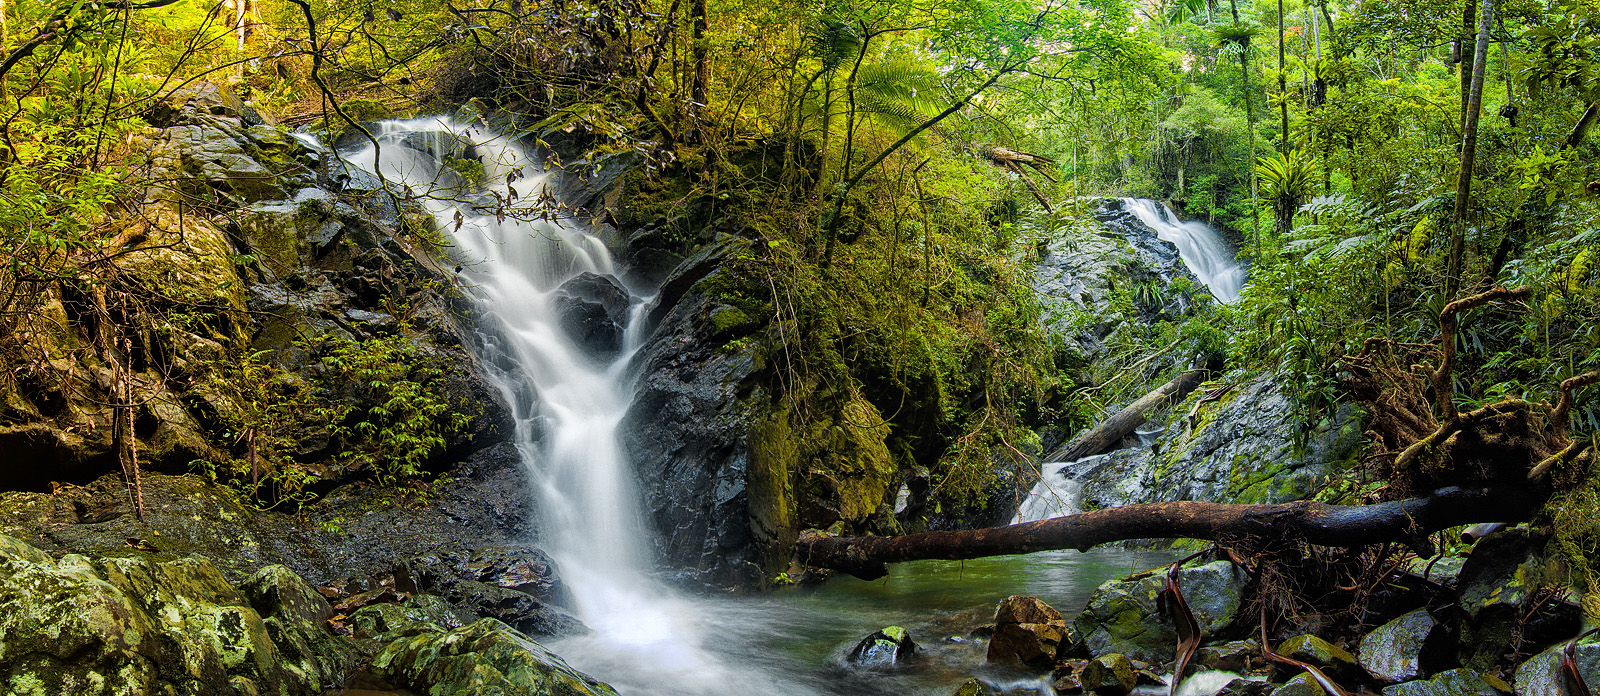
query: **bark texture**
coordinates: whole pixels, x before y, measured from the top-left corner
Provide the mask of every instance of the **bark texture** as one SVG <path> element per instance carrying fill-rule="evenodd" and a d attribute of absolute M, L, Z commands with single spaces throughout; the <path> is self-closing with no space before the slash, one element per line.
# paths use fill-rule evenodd
<path fill-rule="evenodd" d="M 1532 488 L 1449 488 L 1437 490 L 1427 496 L 1366 506 L 1336 506 L 1307 501 L 1270 505 L 1243 505 L 1186 501 L 1140 504 L 1086 512 L 1053 519 L 978 530 L 930 532 L 896 537 L 827 537 L 810 530 L 796 544 L 797 561 L 808 567 L 834 569 L 868 580 L 887 575 L 886 564 L 923 559 L 956 560 L 1061 549 L 1084 550 L 1103 543 L 1137 539 L 1184 538 L 1231 543 L 1291 538 L 1322 546 L 1353 547 L 1391 541 L 1405 542 L 1426 557 L 1434 553 L 1427 534 L 1454 526 L 1482 522 L 1519 522 L 1528 519 L 1544 499 Z"/>
<path fill-rule="evenodd" d="M 1073 461 L 1105 451 L 1146 421 L 1146 412 L 1185 397 L 1202 383 L 1208 371 L 1204 369 L 1191 369 L 1183 373 L 1074 439 L 1045 457 L 1043 461 Z"/>

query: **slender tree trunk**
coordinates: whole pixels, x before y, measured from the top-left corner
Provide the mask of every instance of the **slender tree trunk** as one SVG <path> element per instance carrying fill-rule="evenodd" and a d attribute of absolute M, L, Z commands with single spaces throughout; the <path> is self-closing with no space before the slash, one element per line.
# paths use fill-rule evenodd
<path fill-rule="evenodd" d="M 691 98 L 694 103 L 692 110 L 697 113 L 708 104 L 709 60 L 706 34 L 708 29 L 708 21 L 706 0 L 692 0 L 691 5 L 692 35 L 692 58 L 694 62 L 694 73 L 691 91 Z"/>
<path fill-rule="evenodd" d="M 1465 245 L 1464 240 L 1466 214 L 1471 193 L 1472 171 L 1474 163 L 1489 40 L 1496 0 L 1484 0 L 1482 19 L 1477 37 L 1466 111 L 1464 115 L 1462 148 L 1455 204 L 1452 218 L 1451 247 L 1445 297 L 1452 299 L 1460 287 L 1460 278 L 1464 263 Z"/>
<path fill-rule="evenodd" d="M 1470 86 L 1473 69 L 1476 64 L 1476 52 L 1472 40 L 1475 35 L 1475 24 L 1477 17 L 1477 0 L 1465 0 L 1463 11 L 1459 61 L 1458 63 L 1460 87 L 1460 126 L 1462 131 L 1466 131 L 1466 121 L 1470 98 Z"/>
<path fill-rule="evenodd" d="M 1280 104 L 1281 124 L 1280 142 L 1286 151 L 1289 146 L 1289 127 L 1286 91 L 1286 64 L 1284 38 L 1284 26 L 1285 16 L 1283 0 L 1278 0 L 1277 15 L 1278 47 L 1278 96 Z"/>
<path fill-rule="evenodd" d="M 1249 43 L 1247 39 L 1239 43 L 1242 88 L 1247 120 L 1247 131 L 1249 146 L 1249 158 L 1248 167 L 1250 172 L 1251 206 L 1256 252 L 1256 259 L 1262 256 L 1262 244 L 1259 214 L 1258 182 L 1255 170 L 1256 151 L 1255 144 L 1252 99 L 1248 70 Z M 1230 10 L 1234 25 L 1238 26 L 1240 22 L 1237 10 L 1237 0 L 1230 0 Z"/>

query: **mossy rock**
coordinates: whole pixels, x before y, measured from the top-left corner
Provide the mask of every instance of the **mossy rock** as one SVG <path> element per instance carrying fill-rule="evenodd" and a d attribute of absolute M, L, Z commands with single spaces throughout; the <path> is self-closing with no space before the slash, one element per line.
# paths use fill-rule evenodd
<path fill-rule="evenodd" d="M 318 694 L 333 683 L 335 665 L 309 665 L 303 660 L 285 660 L 267 623 L 211 562 L 197 557 L 160 562 L 136 558 L 91 559 L 71 553 L 57 561 L 15 539 L 0 537 L 0 658 L 0 692 L 26 694 L 69 693 L 103 695 L 192 692 L 197 693 Z"/>
<path fill-rule="evenodd" d="M 528 696 L 616 696 L 611 687 L 570 667 L 560 658 L 525 636 L 494 619 L 483 619 L 468 626 L 449 631 L 434 628 L 392 641 L 372 658 L 372 668 L 377 673 L 420 692 L 432 694 L 522 694 Z"/>

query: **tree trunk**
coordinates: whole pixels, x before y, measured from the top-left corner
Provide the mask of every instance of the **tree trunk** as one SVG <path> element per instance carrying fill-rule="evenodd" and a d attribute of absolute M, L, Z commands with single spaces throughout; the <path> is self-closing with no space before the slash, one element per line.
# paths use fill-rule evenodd
<path fill-rule="evenodd" d="M 1541 504 L 1544 497 L 1527 488 L 1449 488 L 1436 490 L 1428 496 L 1367 506 L 1336 506 L 1307 501 L 1270 505 L 1241 505 L 1186 501 L 1139 504 L 1081 513 L 1052 519 L 978 530 L 930 532 L 896 537 L 828 538 L 812 530 L 801 535 L 796 547 L 796 560 L 807 567 L 835 569 L 868 580 L 887 575 L 886 564 L 923 559 L 957 560 L 1062 549 L 1084 550 L 1102 543 L 1137 539 L 1184 538 L 1230 543 L 1273 540 L 1301 540 L 1321 546 L 1356 547 L 1391 541 L 1404 542 L 1426 557 L 1434 553 L 1427 534 L 1451 527 L 1478 522 L 1525 522 Z"/>
<path fill-rule="evenodd" d="M 1451 252 L 1446 283 L 1445 299 L 1452 299 L 1460 285 L 1465 253 L 1464 244 L 1466 213 L 1471 192 L 1472 172 L 1474 161 L 1490 32 L 1496 0 L 1484 0 L 1482 18 L 1475 45 L 1470 88 L 1467 93 L 1467 102 L 1463 117 L 1463 140 L 1455 203 L 1452 217 Z"/>
<path fill-rule="evenodd" d="M 1185 397 L 1201 384 L 1208 371 L 1204 369 L 1191 369 L 1137 400 L 1132 404 L 1083 433 L 1064 446 L 1049 454 L 1043 461 L 1072 461 L 1103 452 L 1146 421 L 1146 412 Z"/>

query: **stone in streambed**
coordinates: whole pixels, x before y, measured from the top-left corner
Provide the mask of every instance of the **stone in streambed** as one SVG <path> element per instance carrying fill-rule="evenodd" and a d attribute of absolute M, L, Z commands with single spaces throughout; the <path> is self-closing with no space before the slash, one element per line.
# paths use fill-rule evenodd
<path fill-rule="evenodd" d="M 1267 682 L 1240 678 L 1235 678 L 1229 682 L 1216 692 L 1213 696 L 1263 696 L 1273 689 L 1273 685 Z"/>
<path fill-rule="evenodd" d="M 1024 596 L 1011 596 L 999 603 L 995 613 L 995 629 L 989 640 L 987 659 L 992 662 L 1005 662 L 1044 667 L 1054 664 L 1063 643 L 1067 643 L 1070 633 L 1060 613 L 1037 598 Z"/>
<path fill-rule="evenodd" d="M 1259 646 L 1254 641 L 1234 641 L 1220 644 L 1204 646 L 1198 649 L 1193 662 L 1208 669 L 1230 672 L 1244 672 L 1250 670 L 1252 666 L 1262 662 Z"/>
<path fill-rule="evenodd" d="M 1288 639 L 1279 644 L 1275 650 L 1277 654 L 1310 664 L 1320 669 L 1331 678 L 1342 682 L 1362 677 L 1360 666 L 1355 657 L 1345 650 L 1313 635 L 1300 635 Z M 1284 676 L 1300 672 L 1299 668 L 1275 662 L 1274 669 Z"/>
<path fill-rule="evenodd" d="M 1430 679 L 1412 681 L 1387 687 L 1382 692 L 1384 696 L 1499 696 L 1499 691 L 1484 677 L 1468 669 L 1454 669 L 1439 674 Z"/>
<path fill-rule="evenodd" d="M 615 696 L 615 691 L 607 685 L 568 666 L 563 660 L 532 640 L 494 619 L 482 619 L 468 626 L 448 631 L 423 624 L 415 624 L 408 635 L 397 637 L 381 649 L 371 660 L 374 673 L 421 693 L 436 694 L 523 694 L 529 696 Z"/>
<path fill-rule="evenodd" d="M 1310 675 L 1302 672 L 1271 691 L 1271 696 L 1325 696 L 1326 692 Z"/>
<path fill-rule="evenodd" d="M 903 663 L 916 653 L 917 647 L 903 627 L 891 626 L 875 632 L 861 640 L 848 655 L 847 660 L 852 664 L 864 667 L 880 667 Z"/>
<path fill-rule="evenodd" d="M 1525 661 L 1515 672 L 1516 693 L 1520 696 L 1568 696 L 1576 692 L 1569 689 L 1567 682 L 1568 678 L 1561 665 L 1561 656 L 1568 643 L 1561 642 Z M 1580 673 L 1591 690 L 1600 689 L 1600 636 L 1591 635 L 1578 642 L 1574 650 L 1574 657 Z"/>
<path fill-rule="evenodd" d="M 1077 672 L 1077 678 L 1083 689 L 1102 696 L 1117 696 L 1131 692 L 1138 684 L 1139 676 L 1131 662 L 1126 656 L 1119 654 L 1106 654 L 1090 660 Z"/>
<path fill-rule="evenodd" d="M 321 694 L 337 676 L 323 659 L 331 653 L 308 654 L 301 639 L 317 644 L 326 639 L 293 602 L 270 601 L 270 597 L 304 596 L 305 584 L 285 571 L 274 570 L 255 586 L 276 588 L 271 591 L 254 593 L 268 613 L 268 622 L 210 561 L 196 557 L 160 562 L 128 557 L 95 559 L 69 553 L 58 561 L 14 538 L 0 537 L 0 682 L 4 693 L 102 695 L 171 692 L 177 683 L 196 693 Z"/>
<path fill-rule="evenodd" d="M 1148 572 L 1101 584 L 1073 624 L 1073 634 L 1091 654 L 1120 653 L 1146 662 L 1162 662 L 1171 660 L 1177 635 L 1169 617 L 1157 607 L 1157 598 L 1162 588 L 1162 573 Z M 1238 615 L 1248 575 L 1228 560 L 1180 569 L 1178 582 L 1203 633 L 1208 637 L 1227 632 Z"/>
<path fill-rule="evenodd" d="M 1451 659 L 1454 648 L 1453 636 L 1431 616 L 1426 609 L 1418 609 L 1380 626 L 1362 639 L 1358 647 L 1360 665 L 1374 678 L 1387 682 L 1404 682 L 1439 670 Z"/>

